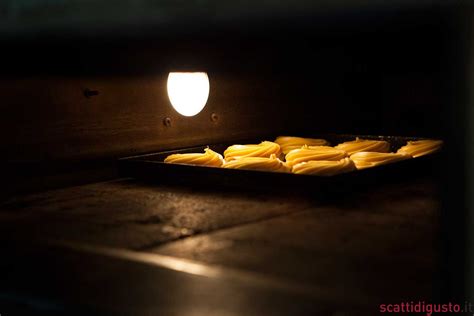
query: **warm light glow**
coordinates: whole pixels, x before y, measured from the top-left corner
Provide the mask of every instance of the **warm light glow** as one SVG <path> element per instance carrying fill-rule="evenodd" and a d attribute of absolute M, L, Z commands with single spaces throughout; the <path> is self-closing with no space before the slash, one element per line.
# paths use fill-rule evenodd
<path fill-rule="evenodd" d="M 167 88 L 169 98 L 172 105 L 175 110 L 182 115 L 187 116 L 193 116 L 199 113 L 204 107 L 208 99 L 210 87 L 207 73 L 203 72 L 171 72 L 168 77 Z"/>

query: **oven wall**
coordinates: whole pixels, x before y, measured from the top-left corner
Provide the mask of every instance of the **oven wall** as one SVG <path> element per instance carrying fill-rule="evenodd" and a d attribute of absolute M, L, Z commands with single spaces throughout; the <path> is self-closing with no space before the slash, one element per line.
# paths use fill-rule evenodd
<path fill-rule="evenodd" d="M 276 104 L 273 93 L 279 89 L 273 82 L 267 83 L 265 89 L 257 90 L 262 78 L 233 77 L 210 74 L 211 93 L 208 104 L 202 112 L 193 118 L 182 117 L 172 109 L 167 97 L 166 86 L 167 73 L 135 74 L 131 75 L 70 77 L 66 76 L 42 76 L 13 79 L 3 79 L 0 83 L 2 87 L 2 99 L 7 101 L 0 104 L 2 115 L 2 131 L 0 138 L 2 145 L 2 159 L 23 161 L 36 160 L 91 159 L 124 156 L 170 148 L 175 148 L 215 142 L 231 139 L 239 139 L 271 132 L 275 126 L 280 126 L 283 118 L 269 114 L 283 105 Z M 97 91 L 98 95 L 87 97 L 83 94 L 86 89 Z M 171 118 L 171 126 L 164 125 L 164 118 Z M 217 114 L 217 121 L 211 119 L 211 114 Z"/>
<path fill-rule="evenodd" d="M 111 158 L 180 147 L 247 138 L 268 139 L 278 134 L 357 133 L 424 136 L 442 136 L 445 127 L 440 113 L 446 109 L 446 70 L 450 68 L 446 53 L 450 29 L 450 14 L 423 11 L 343 16 L 321 19 L 310 17 L 276 23 L 256 24 L 253 29 L 227 28 L 199 33 L 185 32 L 178 35 L 155 37 L 149 34 L 138 38 L 47 38 L 27 41 L 10 40 L 5 42 L 7 57 L 2 60 L 1 97 L 2 159 L 24 161 Z M 204 70 L 210 74 L 211 92 L 206 108 L 195 117 L 185 118 L 173 111 L 167 98 L 166 87 L 167 73 L 173 70 Z M 83 94 L 86 89 L 97 91 L 97 95 L 88 97 Z M 171 127 L 164 126 L 163 119 L 171 118 Z M 214 112 L 219 119 L 213 123 L 210 118 Z"/>

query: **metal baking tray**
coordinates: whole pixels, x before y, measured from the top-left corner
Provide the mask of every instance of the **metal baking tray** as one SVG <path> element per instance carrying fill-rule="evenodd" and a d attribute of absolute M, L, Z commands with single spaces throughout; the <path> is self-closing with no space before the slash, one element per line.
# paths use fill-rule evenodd
<path fill-rule="evenodd" d="M 439 153 L 432 154 L 412 159 L 399 161 L 394 163 L 332 176 L 322 176 L 235 169 L 229 169 L 214 167 L 192 165 L 163 163 L 164 159 L 170 154 L 179 153 L 203 152 L 204 148 L 208 147 L 222 154 L 228 146 L 236 144 L 247 144 L 258 143 L 264 140 L 273 140 L 277 137 L 265 137 L 260 139 L 249 139 L 216 144 L 207 144 L 200 146 L 179 149 L 123 158 L 118 160 L 118 168 L 120 176 L 137 178 L 162 184 L 175 184 L 201 188 L 224 188 L 279 191 L 337 192 L 337 193 L 365 189 L 370 186 L 434 174 L 439 160 Z M 384 140 L 390 143 L 392 151 L 396 151 L 408 141 L 425 139 L 416 137 L 327 134 L 323 135 L 297 135 L 302 137 L 321 138 L 325 139 L 334 145 L 357 138 Z"/>

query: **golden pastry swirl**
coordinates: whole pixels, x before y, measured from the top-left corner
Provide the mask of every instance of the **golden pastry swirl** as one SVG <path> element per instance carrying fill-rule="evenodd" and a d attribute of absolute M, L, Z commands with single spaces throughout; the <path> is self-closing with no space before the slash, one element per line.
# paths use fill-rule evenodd
<path fill-rule="evenodd" d="M 439 140 L 421 140 L 417 141 L 408 141 L 406 145 L 400 148 L 397 153 L 410 155 L 414 158 L 433 153 L 439 151 L 443 145 L 443 141 Z"/>
<path fill-rule="evenodd" d="M 356 138 L 355 140 L 342 143 L 334 147 L 337 149 L 345 150 L 349 156 L 357 152 L 378 152 L 385 153 L 389 152 L 390 148 L 390 144 L 385 141 L 373 140 L 369 140 Z"/>
<path fill-rule="evenodd" d="M 244 157 L 236 159 L 230 161 L 225 163 L 223 167 L 226 168 L 239 169 L 258 170 L 263 171 L 286 172 L 290 172 L 291 169 L 283 162 L 274 155 L 276 154 L 272 154 L 269 158 L 265 157 Z"/>
<path fill-rule="evenodd" d="M 331 176 L 352 171 L 356 169 L 354 164 L 348 157 L 335 161 L 310 161 L 304 162 L 297 164 L 292 167 L 292 172 L 296 174 L 304 174 L 326 176 Z"/>
<path fill-rule="evenodd" d="M 204 153 L 195 153 L 173 154 L 165 158 L 164 162 L 169 163 L 173 163 L 188 164 L 209 166 L 220 167 L 224 164 L 223 156 L 215 152 L 208 148 L 206 148 Z"/>
<path fill-rule="evenodd" d="M 310 146 L 324 146 L 329 144 L 326 140 L 322 139 L 304 138 L 300 137 L 284 136 L 280 136 L 276 138 L 275 143 L 279 144 L 283 153 L 286 154 L 291 151 L 291 150 L 300 148 L 305 145 Z"/>
<path fill-rule="evenodd" d="M 273 154 L 277 156 L 280 154 L 280 146 L 273 142 L 268 141 L 264 141 L 259 144 L 239 145 L 233 145 L 228 147 L 224 152 L 224 156 L 226 161 L 234 160 L 234 159 L 246 157 L 269 157 Z"/>
<path fill-rule="evenodd" d="M 291 150 L 285 157 L 288 166 L 292 166 L 302 162 L 318 160 L 332 161 L 336 160 L 340 160 L 347 156 L 346 152 L 342 150 L 327 146 L 308 146 L 304 145 L 302 148 L 298 149 Z"/>
<path fill-rule="evenodd" d="M 350 156 L 350 158 L 354 163 L 357 169 L 363 169 L 377 166 L 395 162 L 411 158 L 412 156 L 398 153 L 389 153 L 367 152 L 359 152 Z"/>

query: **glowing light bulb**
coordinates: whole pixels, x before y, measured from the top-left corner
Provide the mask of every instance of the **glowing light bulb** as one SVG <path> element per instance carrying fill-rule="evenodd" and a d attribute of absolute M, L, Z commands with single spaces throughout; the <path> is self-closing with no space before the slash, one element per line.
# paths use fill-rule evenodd
<path fill-rule="evenodd" d="M 204 107 L 208 99 L 210 87 L 208 75 L 204 72 L 171 72 L 168 77 L 167 86 L 168 96 L 173 107 L 177 112 L 184 116 L 193 116 L 199 113 Z"/>

